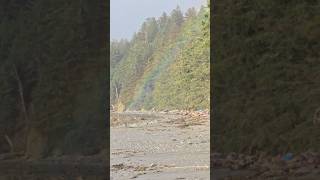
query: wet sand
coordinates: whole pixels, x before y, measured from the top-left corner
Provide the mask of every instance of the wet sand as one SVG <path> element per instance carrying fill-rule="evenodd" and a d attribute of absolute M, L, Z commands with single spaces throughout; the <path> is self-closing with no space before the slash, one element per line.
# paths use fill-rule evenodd
<path fill-rule="evenodd" d="M 202 114 L 196 114 L 194 118 L 185 114 L 173 113 L 138 113 L 130 112 L 128 113 L 114 114 L 112 123 L 111 132 L 110 156 L 111 156 L 111 180 L 137 179 L 141 180 L 174 179 L 192 179 L 205 180 L 210 179 L 210 130 L 209 117 Z"/>

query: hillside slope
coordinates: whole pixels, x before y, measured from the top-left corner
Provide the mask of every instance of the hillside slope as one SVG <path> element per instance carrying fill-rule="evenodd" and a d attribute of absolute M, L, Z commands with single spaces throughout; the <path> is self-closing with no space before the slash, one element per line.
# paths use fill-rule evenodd
<path fill-rule="evenodd" d="M 149 18 L 144 22 L 139 32 L 135 34 L 131 41 L 123 40 L 111 42 L 111 103 L 113 105 L 123 105 L 125 109 L 137 110 L 154 108 L 159 109 L 194 109 L 198 108 L 205 109 L 209 109 L 209 83 L 210 79 L 209 72 L 209 54 L 210 50 L 209 41 L 209 9 L 205 6 L 198 12 L 193 8 L 190 9 L 183 15 L 178 6 L 168 15 L 164 13 L 159 19 Z"/>

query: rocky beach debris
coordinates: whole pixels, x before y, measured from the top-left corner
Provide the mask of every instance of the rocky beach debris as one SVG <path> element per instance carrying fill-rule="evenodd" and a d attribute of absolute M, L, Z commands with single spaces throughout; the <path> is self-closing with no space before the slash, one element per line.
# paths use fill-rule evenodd
<path fill-rule="evenodd" d="M 232 153 L 227 154 L 215 153 L 212 154 L 211 166 L 215 169 L 228 169 L 224 176 L 225 178 L 229 177 L 230 172 L 235 171 L 241 172 L 242 171 L 247 171 L 249 172 L 245 175 L 245 179 L 265 179 L 288 178 L 292 178 L 290 179 L 308 177 L 308 179 L 320 179 L 320 154 L 313 152 L 306 152 L 298 154 L 288 153 L 284 155 L 272 156 L 267 155 L 263 153 L 255 155 L 248 155 Z M 236 177 L 237 175 L 233 176 Z"/>
<path fill-rule="evenodd" d="M 175 110 L 171 111 L 166 111 L 157 112 L 138 112 L 133 111 L 117 113 L 115 112 L 111 115 L 113 122 L 111 122 L 111 143 L 110 148 L 111 152 L 111 179 L 117 180 L 134 179 L 146 180 L 155 179 L 210 179 L 210 143 L 210 136 L 209 132 L 210 128 L 209 112 L 195 111 L 181 111 Z"/>

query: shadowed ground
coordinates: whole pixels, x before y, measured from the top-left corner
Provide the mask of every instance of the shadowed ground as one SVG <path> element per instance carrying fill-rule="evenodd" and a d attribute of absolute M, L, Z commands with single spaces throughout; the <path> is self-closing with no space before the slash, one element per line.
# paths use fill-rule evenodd
<path fill-rule="evenodd" d="M 39 179 L 47 179 L 49 178 L 53 180 L 58 179 L 63 180 L 67 179 L 90 180 L 92 179 L 97 180 L 105 180 L 107 173 L 109 170 L 108 164 L 106 158 L 99 156 L 92 157 L 64 157 L 52 159 L 34 160 L 21 159 L 7 160 L 0 161 L 0 180 L 23 179 L 32 180 Z"/>

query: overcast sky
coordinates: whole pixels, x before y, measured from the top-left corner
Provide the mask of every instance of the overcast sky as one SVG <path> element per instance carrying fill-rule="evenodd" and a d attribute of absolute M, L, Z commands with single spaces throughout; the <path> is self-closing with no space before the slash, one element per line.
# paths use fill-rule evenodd
<path fill-rule="evenodd" d="M 161 16 L 164 11 L 168 14 L 179 5 L 182 11 L 185 12 L 188 8 L 192 7 L 196 7 L 198 9 L 204 4 L 206 3 L 206 0 L 111 0 L 111 8 L 110 6 L 111 12 L 110 23 L 111 39 L 119 39 L 124 38 L 131 39 L 133 33 L 138 31 L 141 25 L 147 17 L 155 17 L 157 18 Z"/>

